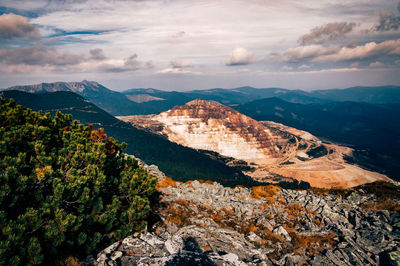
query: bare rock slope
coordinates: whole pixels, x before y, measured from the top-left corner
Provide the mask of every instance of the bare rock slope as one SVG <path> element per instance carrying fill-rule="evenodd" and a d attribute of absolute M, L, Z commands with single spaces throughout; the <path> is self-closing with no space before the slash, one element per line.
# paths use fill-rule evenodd
<path fill-rule="evenodd" d="M 227 188 L 216 183 L 195 181 L 184 183 L 175 182 L 167 178 L 161 178 L 158 187 L 161 193 L 161 201 L 157 210 L 160 220 L 148 227 L 148 232 L 137 234 L 115 243 L 98 254 L 96 259 L 88 257 L 87 264 L 104 265 L 380 265 L 398 265 L 400 253 L 400 223 L 399 186 L 383 182 L 347 190 L 311 190 L 305 191 L 287 190 L 271 185 L 249 189 L 241 187 Z"/>

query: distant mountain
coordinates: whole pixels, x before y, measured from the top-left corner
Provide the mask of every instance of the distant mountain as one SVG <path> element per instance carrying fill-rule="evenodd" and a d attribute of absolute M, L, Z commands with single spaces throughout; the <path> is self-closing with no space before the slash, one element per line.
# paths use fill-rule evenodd
<path fill-rule="evenodd" d="M 382 106 L 365 103 L 347 102 L 334 102 L 323 104 L 306 105 L 287 102 L 279 98 L 268 98 L 251 102 L 235 107 L 240 112 L 260 121 L 267 120 L 278 122 L 290 126 L 305 130 L 319 137 L 333 141 L 354 146 L 359 150 L 372 149 L 372 151 L 367 151 L 368 156 L 361 155 L 369 158 L 376 157 L 373 162 L 369 161 L 368 165 L 377 164 L 387 172 L 391 172 L 391 175 L 400 176 L 400 119 L 399 106 L 395 104 Z"/>
<path fill-rule="evenodd" d="M 124 95 L 118 92 L 111 90 L 96 82 L 83 80 L 82 82 L 66 82 L 44 83 L 35 85 L 19 86 L 10 87 L 6 90 L 16 90 L 34 93 L 39 93 L 63 91 L 67 91 L 76 93 L 95 104 L 106 111 L 113 114 L 117 113 L 118 114 L 128 112 L 124 114 L 136 113 L 140 113 L 140 108 L 137 103 L 131 101 Z"/>
<path fill-rule="evenodd" d="M 128 144 L 126 152 L 134 155 L 142 159 L 148 164 L 156 164 L 163 172 L 177 180 L 202 179 L 207 179 L 214 180 L 229 186 L 256 184 L 256 182 L 245 176 L 241 172 L 207 156 L 200 153 L 195 150 L 173 143 L 162 137 L 142 130 L 137 129 L 128 124 L 117 119 L 80 96 L 70 91 L 64 91 L 48 93 L 43 92 L 36 94 L 18 91 L 2 91 L 0 96 L 14 99 L 20 104 L 37 111 L 42 110 L 45 112 L 49 112 L 53 115 L 58 111 L 62 111 L 63 113 L 72 114 L 74 119 L 86 124 L 92 123 L 97 127 L 103 127 L 108 135 L 113 137 Z"/>
<path fill-rule="evenodd" d="M 400 86 L 380 86 L 376 87 L 353 87 L 345 89 L 318 90 L 307 93 L 308 95 L 312 97 L 334 101 L 345 101 L 364 102 L 368 103 L 377 104 L 400 103 Z"/>
<path fill-rule="evenodd" d="M 280 88 L 262 88 L 244 87 L 229 89 L 216 88 L 205 90 L 196 90 L 184 92 L 170 91 L 165 91 L 153 89 L 131 89 L 126 91 L 120 92 L 113 91 L 94 81 L 84 81 L 80 82 L 66 82 L 44 83 L 35 85 L 19 86 L 10 87 L 6 90 L 18 90 L 35 93 L 62 91 L 72 91 L 87 99 L 106 111 L 114 115 L 133 115 L 156 114 L 170 109 L 175 106 L 184 104 L 194 99 L 213 100 L 232 107 L 256 100 L 266 98 L 277 97 L 288 102 L 306 104 L 324 104 L 336 101 L 348 101 L 363 102 L 377 104 L 400 104 L 400 87 L 393 86 L 375 87 L 357 87 L 345 89 L 321 90 L 309 92 L 298 90 L 291 90 Z"/>

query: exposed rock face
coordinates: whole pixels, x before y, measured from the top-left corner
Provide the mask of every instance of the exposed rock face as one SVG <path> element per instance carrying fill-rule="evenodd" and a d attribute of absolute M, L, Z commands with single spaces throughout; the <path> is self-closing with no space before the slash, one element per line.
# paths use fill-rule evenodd
<path fill-rule="evenodd" d="M 245 161 L 252 166 L 250 170 L 241 170 L 247 175 L 258 181 L 267 182 L 277 182 L 289 179 L 295 179 L 308 182 L 311 186 L 329 188 L 334 186 L 346 188 L 379 180 L 389 180 L 386 176 L 365 170 L 357 166 L 345 163 L 343 156 L 351 156 L 352 149 L 331 144 L 322 143 L 318 138 L 307 132 L 269 121 L 259 122 L 217 102 L 201 100 L 194 100 L 182 106 L 177 106 L 170 110 L 157 115 L 143 116 L 135 116 L 117 117 L 120 119 L 130 123 L 134 126 L 167 137 L 169 140 L 192 148 L 213 151 L 221 155 Z"/>
<path fill-rule="evenodd" d="M 206 101 L 197 99 L 182 106 L 177 106 L 172 109 L 152 118 L 164 124 L 172 132 L 168 136 L 171 140 L 186 146 L 198 149 L 211 150 L 226 156 L 230 156 L 239 159 L 251 161 L 254 160 L 265 160 L 280 157 L 286 145 L 288 145 L 288 140 L 272 134 L 269 129 L 256 121 L 228 107 L 222 105 L 216 102 Z"/>
<path fill-rule="evenodd" d="M 126 97 L 130 100 L 137 103 L 142 103 L 152 101 L 161 101 L 165 100 L 165 99 L 157 97 L 147 94 L 136 94 L 132 95 L 127 95 Z"/>
<path fill-rule="evenodd" d="M 342 196 L 328 193 L 322 194 L 311 191 L 300 191 L 279 189 L 269 186 L 262 197 L 257 191 L 239 187 L 233 189 L 224 187 L 216 183 L 201 183 L 194 181 L 190 183 L 173 185 L 161 189 L 163 196 L 159 210 L 162 222 L 153 226 L 152 231 L 129 237 L 112 245 L 98 254 L 96 261 L 87 264 L 106 265 L 298 265 L 379 265 L 395 265 L 399 264 L 400 241 L 400 216 L 399 212 L 375 211 L 362 206 L 377 202 L 376 196 L 367 194 L 361 189 L 347 191 Z"/>

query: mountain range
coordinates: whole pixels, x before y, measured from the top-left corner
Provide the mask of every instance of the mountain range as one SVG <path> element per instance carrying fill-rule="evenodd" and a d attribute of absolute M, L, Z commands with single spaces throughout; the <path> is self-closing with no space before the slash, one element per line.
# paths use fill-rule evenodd
<path fill-rule="evenodd" d="M 113 115 L 129 115 L 150 114 L 159 113 L 170 109 L 174 106 L 184 104 L 194 99 L 213 100 L 232 107 L 249 102 L 265 98 L 277 97 L 286 101 L 294 103 L 307 104 L 321 104 L 338 101 L 345 101 L 360 102 L 374 104 L 400 104 L 400 86 L 366 87 L 354 87 L 345 89 L 317 90 L 309 92 L 298 90 L 291 90 L 280 88 L 262 88 L 244 87 L 229 89 L 218 88 L 205 90 L 195 90 L 182 92 L 172 91 L 165 91 L 154 89 L 131 89 L 121 92 L 113 91 L 94 81 L 85 81 L 80 82 L 66 82 L 44 83 L 35 85 L 17 86 L 10 87 L 5 90 L 19 90 L 34 93 L 38 93 L 60 91 L 69 91 L 77 93 L 98 106 Z"/>
<path fill-rule="evenodd" d="M 284 124 L 299 129 L 307 131 L 323 140 L 354 147 L 353 158 L 348 158 L 349 162 L 357 163 L 371 170 L 377 170 L 394 178 L 400 177 L 400 87 L 396 86 L 368 87 L 354 87 L 346 89 L 320 90 L 308 92 L 300 90 L 290 90 L 279 88 L 263 88 L 243 87 L 231 89 L 222 89 L 196 90 L 184 92 L 170 92 L 153 89 L 132 89 L 122 92 L 113 91 L 96 82 L 90 81 L 81 82 L 68 82 L 46 83 L 35 85 L 10 87 L 6 90 L 17 90 L 40 94 L 57 91 L 67 91 L 76 93 L 83 97 L 82 100 L 87 100 L 111 114 L 119 116 L 157 114 L 169 110 L 175 106 L 183 105 L 195 99 L 199 99 L 215 101 L 231 107 L 248 116 L 258 121 L 268 120 Z M 38 104 L 27 101 L 28 106 Z M 87 111 L 84 116 L 89 116 Z M 61 103 L 60 108 L 64 108 Z"/>

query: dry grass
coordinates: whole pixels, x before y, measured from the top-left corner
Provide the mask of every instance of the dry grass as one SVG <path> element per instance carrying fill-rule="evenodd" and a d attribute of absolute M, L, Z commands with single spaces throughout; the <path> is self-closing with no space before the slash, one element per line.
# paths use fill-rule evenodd
<path fill-rule="evenodd" d="M 385 199 L 387 200 L 380 201 L 373 203 L 368 203 L 361 205 L 361 207 L 367 209 L 375 211 L 379 211 L 386 210 L 390 212 L 399 212 L 400 210 L 400 203 L 398 202 L 396 202 L 391 199 Z"/>

